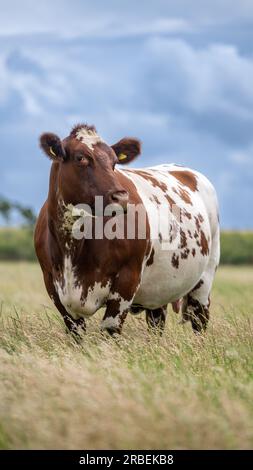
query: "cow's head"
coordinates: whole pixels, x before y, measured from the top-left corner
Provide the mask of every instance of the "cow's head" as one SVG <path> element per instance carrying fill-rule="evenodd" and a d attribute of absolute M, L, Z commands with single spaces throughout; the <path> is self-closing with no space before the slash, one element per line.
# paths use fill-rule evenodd
<path fill-rule="evenodd" d="M 124 164 L 128 163 L 135 159 L 140 153 L 141 147 L 139 140 L 131 138 L 123 138 L 117 143 L 111 146 L 107 145 L 100 137 L 97 133 L 95 128 L 85 125 L 77 125 L 72 131 L 68 137 L 62 140 L 56 135 L 51 133 L 44 133 L 40 138 L 40 143 L 41 147 L 49 158 L 59 164 L 58 181 L 58 189 L 65 203 L 77 204 L 82 203 L 88 204 L 92 207 L 94 206 L 95 196 L 103 196 L 104 200 L 104 205 L 111 204 L 120 204 L 125 210 L 127 206 L 129 196 L 127 192 L 119 183 L 115 169 L 115 165 L 119 163 Z"/>

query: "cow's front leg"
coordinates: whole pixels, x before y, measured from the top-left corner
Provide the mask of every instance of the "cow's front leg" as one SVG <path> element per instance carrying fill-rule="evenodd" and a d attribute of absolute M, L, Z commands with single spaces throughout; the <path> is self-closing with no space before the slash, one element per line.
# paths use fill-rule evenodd
<path fill-rule="evenodd" d="M 82 332 L 86 332 L 86 323 L 84 319 L 82 318 L 75 320 L 68 314 L 62 314 L 64 322 L 68 332 L 72 333 L 78 340 L 81 335 L 79 334 Z"/>
<path fill-rule="evenodd" d="M 80 333 L 86 331 L 86 324 L 84 319 L 82 318 L 75 320 L 71 317 L 62 304 L 56 291 L 54 285 L 51 273 L 44 273 L 44 279 L 46 288 L 48 293 L 55 305 L 58 310 L 61 314 L 68 332 L 72 333 L 78 341 L 81 337 Z"/>
<path fill-rule="evenodd" d="M 52 298 L 56 307 L 61 314 L 68 332 L 72 334 L 78 342 L 81 338 L 81 333 L 86 331 L 86 324 L 85 319 L 81 318 L 74 320 L 66 310 L 64 306 L 61 303 L 57 294 L 55 294 Z"/>
<path fill-rule="evenodd" d="M 120 334 L 121 332 L 124 321 L 130 308 L 134 297 L 139 285 L 140 279 L 138 267 L 130 265 L 132 266 L 127 266 L 120 271 L 112 287 L 107 303 L 107 307 L 101 325 L 101 329 L 108 331 L 112 335 L 116 333 Z"/>
<path fill-rule="evenodd" d="M 116 334 L 114 333 L 120 334 L 122 329 L 123 324 L 129 310 L 131 303 L 127 304 L 125 300 L 123 307 L 120 300 L 112 299 L 107 302 L 107 306 L 101 325 L 101 329 L 108 332 L 111 335 Z"/>

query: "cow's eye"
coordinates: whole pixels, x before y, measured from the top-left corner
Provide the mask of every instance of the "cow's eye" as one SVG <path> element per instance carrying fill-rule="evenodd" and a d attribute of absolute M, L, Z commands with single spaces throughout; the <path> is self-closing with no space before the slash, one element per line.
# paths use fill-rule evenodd
<path fill-rule="evenodd" d="M 77 154 L 75 157 L 76 161 L 82 163 L 87 163 L 88 165 L 88 159 L 82 154 Z"/>

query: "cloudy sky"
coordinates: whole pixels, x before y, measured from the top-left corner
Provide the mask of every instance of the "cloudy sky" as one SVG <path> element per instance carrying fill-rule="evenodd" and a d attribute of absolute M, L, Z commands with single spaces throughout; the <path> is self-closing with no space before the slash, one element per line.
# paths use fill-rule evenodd
<path fill-rule="evenodd" d="M 31 0 L 0 0 L 0 104 L 1 180 L 0 195 L 31 205 L 38 210 L 47 194 L 50 163 L 42 154 L 38 147 L 38 136 L 44 131 L 52 131 L 64 138 L 76 122 L 95 124 L 100 134 L 110 144 L 127 135 L 137 136 L 143 143 L 143 153 L 135 165 L 142 166 L 165 162 L 174 162 L 187 165 L 205 173 L 216 186 L 220 202 L 222 224 L 224 228 L 253 228 L 253 0 L 123 0 L 45 0 L 38 2 Z"/>

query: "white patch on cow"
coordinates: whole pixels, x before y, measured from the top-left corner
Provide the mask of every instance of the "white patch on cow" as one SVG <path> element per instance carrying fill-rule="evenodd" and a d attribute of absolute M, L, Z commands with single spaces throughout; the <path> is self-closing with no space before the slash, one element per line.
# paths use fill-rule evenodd
<path fill-rule="evenodd" d="M 72 266 L 72 261 L 70 256 L 65 256 L 64 262 L 64 266 L 62 275 L 62 279 L 59 281 L 54 281 L 54 284 L 59 297 L 62 304 L 66 310 L 74 319 L 78 319 L 80 317 L 81 305 L 82 288 L 78 282 L 73 265 Z"/>
<path fill-rule="evenodd" d="M 111 329 L 116 329 L 120 327 L 121 320 L 119 315 L 117 315 L 114 317 L 110 316 L 105 318 L 101 323 L 101 328 L 102 330 Z"/>
<path fill-rule="evenodd" d="M 61 281 L 55 281 L 54 284 L 62 304 L 66 310 L 75 320 L 82 317 L 88 317 L 92 315 L 105 303 L 110 291 L 110 283 L 109 280 L 105 286 L 100 282 L 95 282 L 94 285 L 89 287 L 86 298 L 83 298 L 83 288 L 78 279 L 75 273 L 75 267 L 74 267 L 70 256 L 66 256 L 64 260 L 64 266 Z"/>
<path fill-rule="evenodd" d="M 88 292 L 86 297 L 83 303 L 83 309 L 86 315 L 90 316 L 91 315 L 103 305 L 107 299 L 110 289 L 110 281 L 108 281 L 106 285 L 102 285 L 102 283 L 100 282 L 95 282 L 93 286 L 88 288 Z"/>
<path fill-rule="evenodd" d="M 86 127 L 81 127 L 76 133 L 76 138 L 86 145 L 92 150 L 93 150 L 93 146 L 98 143 L 103 142 L 103 141 L 100 136 L 99 136 L 95 130 L 84 128 Z"/>

